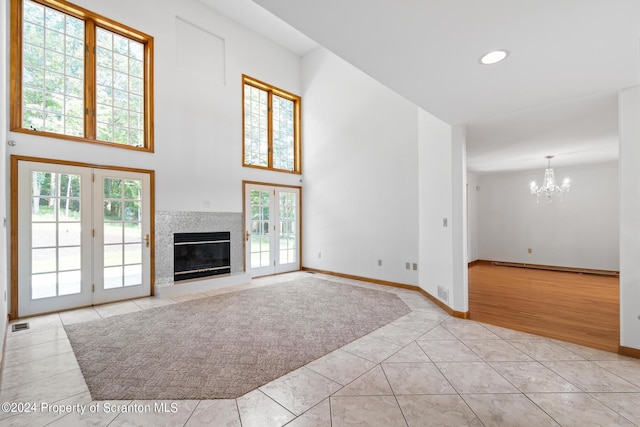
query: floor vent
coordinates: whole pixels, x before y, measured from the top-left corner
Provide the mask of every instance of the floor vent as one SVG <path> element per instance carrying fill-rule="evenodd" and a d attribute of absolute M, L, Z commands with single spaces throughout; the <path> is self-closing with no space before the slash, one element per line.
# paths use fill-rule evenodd
<path fill-rule="evenodd" d="M 448 290 L 441 287 L 442 286 L 437 286 L 437 293 L 438 297 L 446 303 L 448 303 L 448 298 L 449 292 Z"/>
<path fill-rule="evenodd" d="M 12 325 L 12 332 L 15 332 L 29 329 L 29 324 L 26 322 L 22 323 L 17 323 Z"/>

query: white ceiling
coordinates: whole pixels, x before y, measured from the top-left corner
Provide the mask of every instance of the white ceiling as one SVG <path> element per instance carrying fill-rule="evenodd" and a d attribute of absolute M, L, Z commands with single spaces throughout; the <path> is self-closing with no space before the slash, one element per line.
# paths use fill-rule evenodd
<path fill-rule="evenodd" d="M 508 172 L 526 169 L 545 169 L 547 162 L 544 157 L 548 155 L 555 155 L 551 166 L 562 167 L 604 162 L 615 162 L 618 158 L 618 134 L 617 97 L 615 93 L 580 98 L 534 108 L 507 113 L 467 125 L 467 156 L 468 170 L 477 174 Z"/>
<path fill-rule="evenodd" d="M 255 3 L 251 0 L 198 0 L 202 3 L 208 6 L 270 40 L 301 56 L 316 48 L 318 44 L 279 18 Z"/>
<path fill-rule="evenodd" d="M 555 154 L 554 166 L 566 166 L 616 160 L 618 156 L 616 94 L 619 89 L 640 84 L 640 0 L 322 0 L 200 0 L 248 27 L 301 55 L 314 48 L 317 42 L 447 123 L 467 125 L 467 162 L 469 170 L 478 174 L 544 167 L 546 154 Z M 498 47 L 511 53 L 505 62 L 489 66 L 479 65 L 480 55 Z M 292 26 L 307 35 L 301 37 Z"/>

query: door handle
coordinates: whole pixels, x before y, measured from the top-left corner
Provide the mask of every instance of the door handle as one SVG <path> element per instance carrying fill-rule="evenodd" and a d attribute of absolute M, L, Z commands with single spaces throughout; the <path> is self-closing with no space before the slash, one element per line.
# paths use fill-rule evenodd
<path fill-rule="evenodd" d="M 248 230 L 246 231 L 245 232 L 245 240 L 248 241 L 250 236 L 250 234 Z"/>
<path fill-rule="evenodd" d="M 151 245 L 150 244 L 149 234 L 145 234 L 147 235 L 144 238 L 145 244 L 147 248 Z"/>

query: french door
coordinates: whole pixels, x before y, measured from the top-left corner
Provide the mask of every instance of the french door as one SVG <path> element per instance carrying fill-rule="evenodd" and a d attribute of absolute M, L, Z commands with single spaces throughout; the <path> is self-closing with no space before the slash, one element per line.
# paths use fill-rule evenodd
<path fill-rule="evenodd" d="M 18 316 L 25 316 L 150 295 L 150 174 L 28 161 L 18 161 Z"/>
<path fill-rule="evenodd" d="M 245 241 L 247 270 L 254 277 L 299 270 L 300 266 L 300 189 L 295 187 L 282 187 L 245 183 Z"/>

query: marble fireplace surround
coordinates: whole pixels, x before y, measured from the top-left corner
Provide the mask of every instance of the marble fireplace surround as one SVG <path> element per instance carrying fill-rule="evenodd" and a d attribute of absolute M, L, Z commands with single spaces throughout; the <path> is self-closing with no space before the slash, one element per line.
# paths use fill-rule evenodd
<path fill-rule="evenodd" d="M 243 247 L 242 240 L 243 236 L 242 213 L 196 212 L 168 211 L 156 211 L 155 216 L 155 279 L 156 289 L 161 285 L 173 285 L 174 265 L 174 233 L 201 232 L 210 232 L 229 231 L 231 235 L 231 243 L 230 247 L 231 257 L 231 275 L 239 276 L 243 273 Z M 179 287 L 184 283 L 193 281 L 177 282 L 175 287 Z"/>

